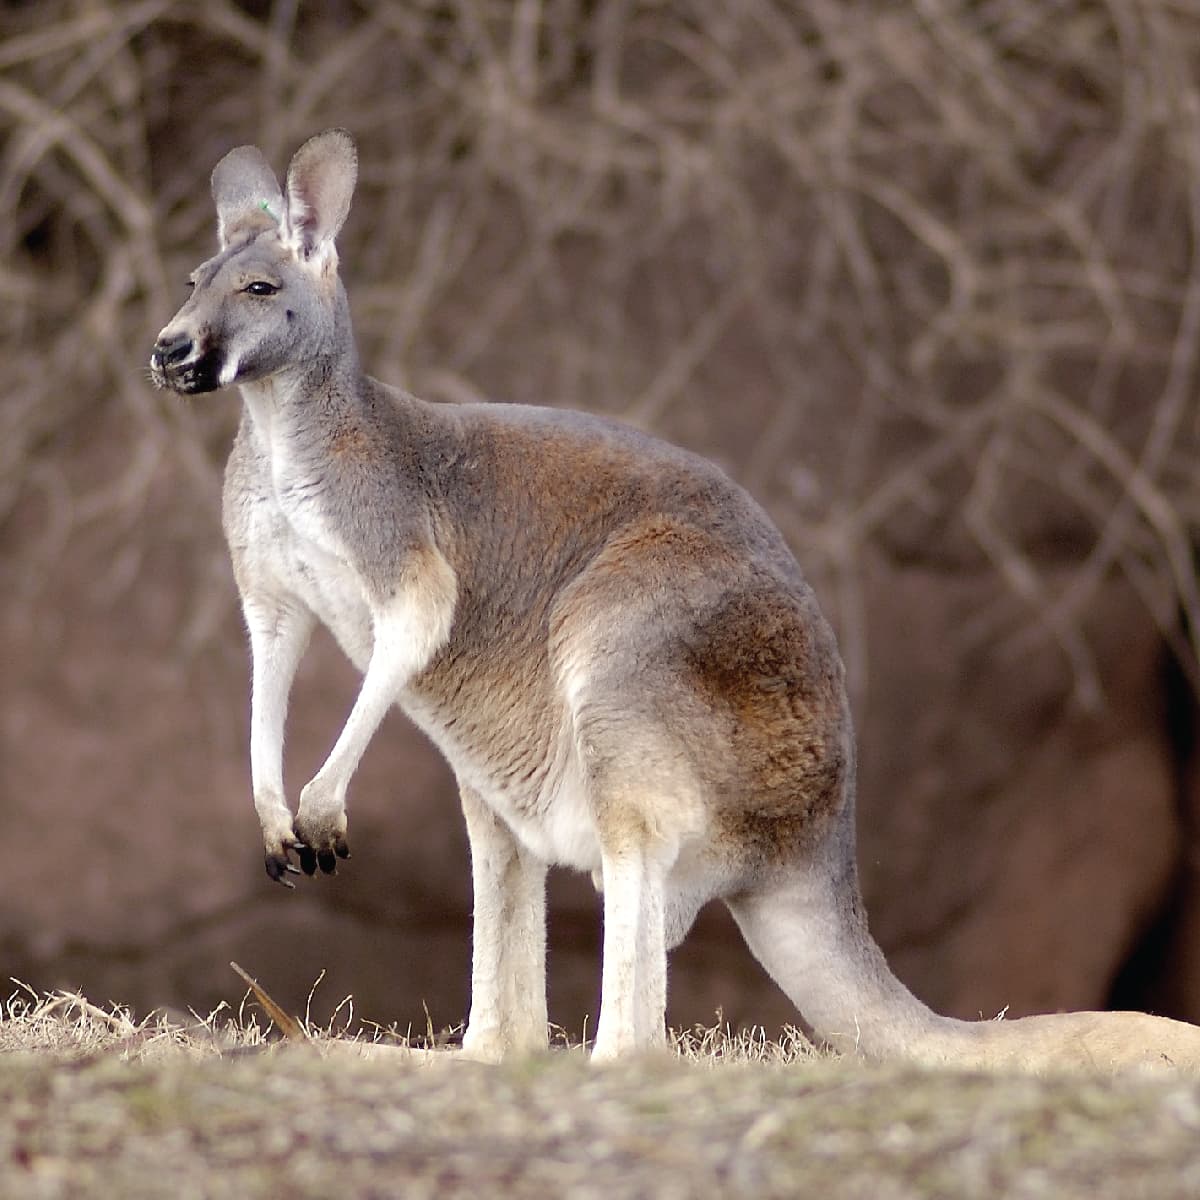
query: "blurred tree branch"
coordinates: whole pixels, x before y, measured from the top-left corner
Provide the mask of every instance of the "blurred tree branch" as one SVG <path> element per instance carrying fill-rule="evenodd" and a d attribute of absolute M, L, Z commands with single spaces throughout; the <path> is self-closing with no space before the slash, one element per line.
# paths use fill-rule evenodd
<path fill-rule="evenodd" d="M 169 404 L 149 391 L 142 369 L 146 347 L 177 301 L 174 281 L 212 242 L 207 172 L 230 145 L 256 140 L 277 162 L 318 126 L 346 124 L 360 140 L 363 175 L 343 253 L 365 355 L 379 375 L 451 403 L 480 396 L 587 407 L 628 417 L 719 458 L 769 504 L 838 620 L 857 691 L 869 684 L 860 570 L 866 554 L 992 575 L 997 602 L 948 635 L 1022 654 L 1056 646 L 1087 705 L 1103 700 L 1083 626 L 1089 601 L 1113 574 L 1129 579 L 1195 679 L 1200 608 L 1193 561 L 1200 501 L 1196 352 L 1200 325 L 1200 10 L 1188 4 L 920 0 L 912 5 L 750 0 L 736 6 L 621 0 L 346 1 L 332 5 L 51 1 L 0 12 L 0 201 L 9 215 L 0 245 L 0 332 L 9 348 L 0 371 L 0 530 L 18 527 L 19 595 L 36 595 L 38 571 L 85 529 L 107 529 L 98 592 L 114 597 L 138 577 L 137 526 L 166 486 L 188 489 L 199 567 L 187 637 L 201 645 L 229 601 L 212 506 L 234 407 Z M 115 415 L 132 432 L 101 478 L 72 464 L 63 447 Z"/>

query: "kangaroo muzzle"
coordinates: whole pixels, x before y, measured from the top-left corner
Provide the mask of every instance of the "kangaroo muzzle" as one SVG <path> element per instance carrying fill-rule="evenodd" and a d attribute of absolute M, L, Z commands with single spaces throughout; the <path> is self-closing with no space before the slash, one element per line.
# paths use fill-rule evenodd
<path fill-rule="evenodd" d="M 152 349 L 150 360 L 151 377 L 156 386 L 185 394 L 198 394 L 214 390 L 222 386 L 221 375 L 223 357 L 216 349 L 202 347 L 187 331 L 169 332 L 165 329 L 159 336 Z"/>

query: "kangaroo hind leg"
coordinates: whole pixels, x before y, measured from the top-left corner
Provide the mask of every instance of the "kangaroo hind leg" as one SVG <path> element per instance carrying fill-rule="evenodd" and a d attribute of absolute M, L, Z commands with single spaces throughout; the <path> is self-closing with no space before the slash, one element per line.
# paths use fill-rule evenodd
<path fill-rule="evenodd" d="M 469 1057 L 494 1062 L 509 1054 L 534 1052 L 548 1045 L 545 967 L 545 888 L 546 866 L 521 846 L 511 831 L 472 789 L 459 785 L 470 845 L 474 899 L 471 1005 L 462 1047 Z"/>
<path fill-rule="evenodd" d="M 592 1058 L 603 1062 L 636 1050 L 660 1045 L 665 1039 L 666 971 L 666 940 L 664 919 L 666 878 L 674 854 L 642 829 L 607 839 L 601 850 L 604 906 L 603 960 L 600 1014 Z"/>
<path fill-rule="evenodd" d="M 696 826 L 697 797 L 691 781 L 679 770 L 677 750 L 646 721 L 630 735 L 628 725 L 616 724 L 625 736 L 614 737 L 601 718 L 589 728 L 585 717 L 580 738 L 588 748 L 585 772 L 599 849 L 604 921 L 601 1004 L 592 1058 L 602 1061 L 665 1043 L 667 936 L 679 932 L 678 889 L 672 875 L 681 851 Z"/>

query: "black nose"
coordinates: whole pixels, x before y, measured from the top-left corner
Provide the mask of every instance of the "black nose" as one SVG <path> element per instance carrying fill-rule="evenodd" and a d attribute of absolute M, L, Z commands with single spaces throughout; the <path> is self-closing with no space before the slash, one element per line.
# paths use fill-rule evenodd
<path fill-rule="evenodd" d="M 156 342 L 153 349 L 153 356 L 161 366 L 169 366 L 185 360 L 193 350 L 193 342 L 189 335 L 181 332 L 166 338 L 160 337 Z"/>

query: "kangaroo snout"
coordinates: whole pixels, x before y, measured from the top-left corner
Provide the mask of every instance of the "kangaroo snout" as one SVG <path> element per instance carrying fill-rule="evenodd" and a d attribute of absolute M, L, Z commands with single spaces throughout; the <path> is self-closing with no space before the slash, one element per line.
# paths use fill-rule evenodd
<path fill-rule="evenodd" d="M 167 334 L 164 330 L 153 347 L 151 359 L 153 366 L 163 369 L 179 364 L 189 356 L 193 349 L 193 341 L 189 334 L 182 332 Z"/>
<path fill-rule="evenodd" d="M 220 356 L 211 350 L 204 350 L 188 332 L 182 330 L 171 332 L 169 326 L 161 332 L 152 349 L 150 360 L 151 377 L 157 387 L 166 388 L 185 394 L 195 394 L 214 390 L 220 386 Z"/>

